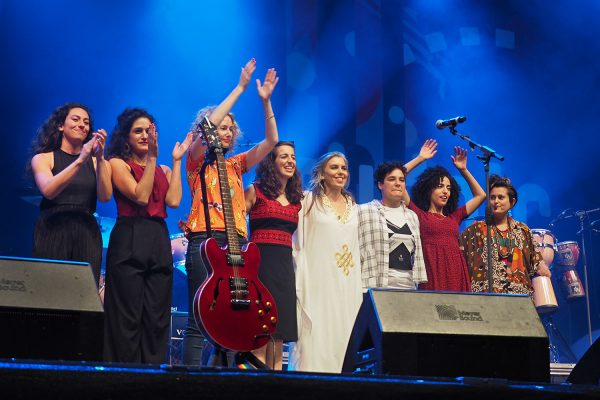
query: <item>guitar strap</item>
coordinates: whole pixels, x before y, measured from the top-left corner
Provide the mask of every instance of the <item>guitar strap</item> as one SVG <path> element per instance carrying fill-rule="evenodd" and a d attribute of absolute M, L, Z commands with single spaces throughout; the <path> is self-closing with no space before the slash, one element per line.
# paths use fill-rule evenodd
<path fill-rule="evenodd" d="M 200 176 L 202 196 L 206 228 L 207 238 L 212 238 L 212 233 L 210 221 L 209 211 L 209 207 L 207 197 L 206 180 L 205 173 L 206 169 L 210 162 L 209 163 L 206 157 L 205 160 L 201 168 L 200 172 Z"/>

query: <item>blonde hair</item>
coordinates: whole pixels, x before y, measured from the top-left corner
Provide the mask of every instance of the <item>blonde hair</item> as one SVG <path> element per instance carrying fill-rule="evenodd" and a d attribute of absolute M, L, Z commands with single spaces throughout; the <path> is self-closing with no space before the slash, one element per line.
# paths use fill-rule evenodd
<path fill-rule="evenodd" d="M 210 105 L 203 108 L 199 110 L 195 119 L 191 126 L 191 130 L 193 133 L 193 141 L 197 138 L 200 133 L 200 126 L 201 122 L 206 116 L 210 116 L 214 111 L 218 107 L 214 105 Z M 242 136 L 242 132 L 235 118 L 234 114 L 230 112 L 226 115 L 231 118 L 233 125 L 233 131 L 232 144 L 230 150 L 234 148 L 237 143 L 237 140 Z M 221 123 L 221 121 L 214 121 L 210 121 L 217 124 Z"/>
<path fill-rule="evenodd" d="M 313 167 L 311 173 L 311 177 L 308 190 L 312 193 L 312 201 L 307 211 L 307 213 L 311 210 L 317 198 L 325 194 L 325 187 L 323 173 L 328 162 L 335 157 L 343 158 L 346 167 L 348 167 L 348 161 L 346 157 L 343 153 L 334 151 L 323 154 L 317 161 Z M 350 174 L 348 168 L 348 179 L 342 189 L 342 195 L 350 198 L 352 202 L 355 202 L 353 195 L 347 190 L 350 180 Z"/>

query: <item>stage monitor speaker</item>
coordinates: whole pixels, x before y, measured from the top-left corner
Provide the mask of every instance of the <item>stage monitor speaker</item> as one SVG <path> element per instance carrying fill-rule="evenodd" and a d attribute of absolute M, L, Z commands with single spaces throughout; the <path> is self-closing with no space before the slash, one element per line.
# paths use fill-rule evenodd
<path fill-rule="evenodd" d="M 99 298 L 97 287 L 89 264 L 74 262 L 18 258 L 0 257 L 0 324 L 3 338 L 0 342 L 0 358 L 101 361 L 103 348 L 103 308 Z"/>
<path fill-rule="evenodd" d="M 479 377 L 526 381 L 549 382 L 550 376 L 548 338 L 531 299 L 527 296 L 462 293 L 407 291 L 383 289 L 370 289 L 365 295 L 349 343 L 342 372 L 445 377 Z"/>
<path fill-rule="evenodd" d="M 568 383 L 579 384 L 600 385 L 600 338 L 598 338 L 586 352 L 573 369 L 567 380 Z"/>

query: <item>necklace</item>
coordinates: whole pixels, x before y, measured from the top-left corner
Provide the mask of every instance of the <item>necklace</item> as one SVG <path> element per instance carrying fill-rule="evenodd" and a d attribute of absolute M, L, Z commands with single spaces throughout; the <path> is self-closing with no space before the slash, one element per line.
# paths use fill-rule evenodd
<path fill-rule="evenodd" d="M 495 233 L 494 236 L 494 241 L 497 248 L 499 260 L 505 260 L 509 259 L 512 255 L 514 250 L 515 245 L 515 241 L 512 234 L 512 230 L 510 228 L 510 224 L 508 224 L 507 230 L 503 232 L 495 224 L 493 225 Z M 506 236 L 503 234 L 506 233 Z"/>
<path fill-rule="evenodd" d="M 336 210 L 327 196 L 324 194 L 320 196 L 323 204 L 326 209 L 330 212 L 337 216 L 337 218 L 340 222 L 344 224 L 348 222 L 350 218 L 351 207 L 351 203 L 348 197 L 344 195 L 345 205 L 345 209 L 343 215 L 338 215 Z"/>

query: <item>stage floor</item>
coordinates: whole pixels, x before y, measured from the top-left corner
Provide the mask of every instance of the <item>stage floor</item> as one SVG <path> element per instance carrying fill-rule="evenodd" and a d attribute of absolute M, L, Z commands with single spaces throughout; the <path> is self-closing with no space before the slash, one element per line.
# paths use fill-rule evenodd
<path fill-rule="evenodd" d="M 64 399 L 178 399 L 262 399 L 328 399 L 437 399 L 441 398 L 454 399 L 583 399 L 600 398 L 600 386 L 592 386 L 549 383 L 539 384 L 479 378 L 460 378 L 456 379 L 334 374 L 311 374 L 295 372 L 277 372 L 258 370 L 216 369 L 161 365 L 135 365 L 79 362 L 57 362 L 0 360 L 0 392 L 3 399 L 59 398 Z"/>

